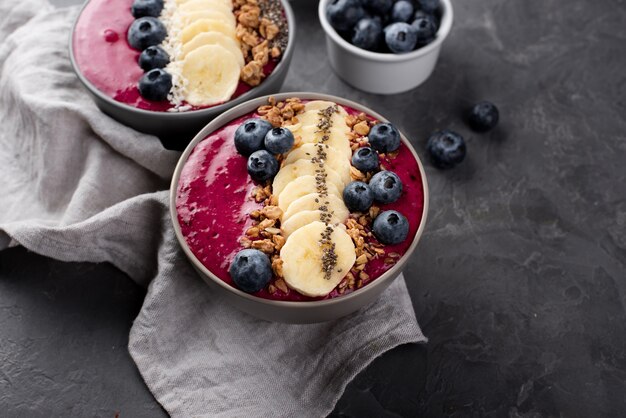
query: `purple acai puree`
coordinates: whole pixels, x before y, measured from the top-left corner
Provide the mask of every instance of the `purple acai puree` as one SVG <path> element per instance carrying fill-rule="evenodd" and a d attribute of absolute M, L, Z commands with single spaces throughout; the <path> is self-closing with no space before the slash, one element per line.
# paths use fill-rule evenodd
<path fill-rule="evenodd" d="M 227 270 L 235 255 L 243 248 L 238 241 L 253 224 L 249 214 L 253 211 L 262 208 L 262 204 L 255 202 L 251 195 L 256 185 L 249 176 L 246 169 L 247 159 L 236 152 L 234 144 L 234 132 L 245 119 L 259 116 L 254 112 L 233 121 L 213 133 L 197 144 L 182 169 L 176 194 L 176 209 L 183 236 L 192 252 L 205 267 L 223 281 L 236 288 Z M 380 205 L 381 211 L 395 209 L 407 217 L 410 227 L 408 238 L 401 244 L 384 246 L 385 254 L 395 253 L 402 255 L 408 250 L 422 219 L 424 199 L 424 192 L 421 174 L 416 160 L 408 147 L 402 143 L 397 156 L 392 159 L 386 157 L 381 159 L 381 164 L 388 170 L 394 171 L 402 180 L 403 190 L 401 198 L 392 204 Z M 259 297 L 275 300 L 298 301 L 329 299 L 351 293 L 347 288 L 342 295 L 335 289 L 327 297 L 311 298 L 290 289 L 287 295 L 279 291 L 274 294 L 268 293 L 267 288 L 253 294 Z M 364 271 L 370 276 L 364 285 L 373 281 L 394 265 L 384 263 L 386 255 L 368 262 Z M 342 106 L 350 113 L 355 115 L 361 112 Z"/>

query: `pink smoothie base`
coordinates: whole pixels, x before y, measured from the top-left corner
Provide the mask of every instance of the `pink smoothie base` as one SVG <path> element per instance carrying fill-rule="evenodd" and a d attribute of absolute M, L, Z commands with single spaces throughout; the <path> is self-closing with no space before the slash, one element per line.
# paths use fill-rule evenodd
<path fill-rule="evenodd" d="M 177 189 L 176 208 L 181 231 L 191 251 L 204 266 L 223 281 L 236 288 L 227 270 L 235 256 L 242 248 L 238 241 L 253 223 L 249 216 L 252 211 L 263 207 L 254 201 L 250 194 L 256 185 L 250 178 L 246 170 L 247 159 L 237 153 L 234 144 L 234 132 L 245 119 L 258 116 L 255 112 L 235 120 L 208 136 L 196 145 L 182 169 Z M 394 252 L 403 255 L 408 250 L 421 222 L 424 202 L 424 190 L 419 167 L 410 150 L 403 142 L 395 159 L 384 158 L 381 162 L 386 169 L 396 172 L 403 182 L 403 194 L 399 200 L 391 204 L 380 206 L 381 210 L 395 209 L 408 218 L 410 229 L 408 238 L 402 243 L 384 247 L 386 254 Z M 305 301 L 330 299 L 351 293 L 347 288 L 343 295 L 334 290 L 324 298 L 310 298 L 291 290 L 286 294 L 279 291 L 272 295 L 264 289 L 252 295 L 267 299 L 289 301 Z M 371 277 L 364 285 L 371 282 L 393 267 L 393 264 L 384 264 L 385 256 L 369 261 L 364 271 Z M 361 113 L 344 106 L 350 114 Z"/>
<path fill-rule="evenodd" d="M 173 107 L 168 101 L 156 102 L 144 99 L 139 93 L 137 86 L 139 80 L 144 73 L 138 64 L 138 59 L 141 52 L 134 49 L 127 43 L 127 30 L 134 20 L 130 10 L 133 0 L 92 0 L 87 3 L 78 19 L 73 36 L 72 48 L 77 65 L 84 77 L 100 91 L 117 101 L 141 109 L 160 112 L 167 111 Z M 236 98 L 253 88 L 241 81 L 231 99 Z M 263 69 L 266 76 L 270 74 L 279 62 L 271 59 Z M 192 111 L 213 106 L 205 107 L 191 107 Z"/>

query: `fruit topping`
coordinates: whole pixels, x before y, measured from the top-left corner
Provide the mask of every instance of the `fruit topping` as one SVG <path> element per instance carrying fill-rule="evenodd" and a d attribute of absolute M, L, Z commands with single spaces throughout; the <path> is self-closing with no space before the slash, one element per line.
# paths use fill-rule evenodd
<path fill-rule="evenodd" d="M 375 15 L 382 16 L 380 17 L 387 15 L 391 10 L 393 6 L 393 0 L 362 0 L 363 3 L 367 11 Z"/>
<path fill-rule="evenodd" d="M 164 5 L 163 0 L 134 0 L 131 9 L 131 14 L 136 18 L 146 17 L 144 16 L 158 17 L 163 9 Z"/>
<path fill-rule="evenodd" d="M 296 178 L 287 184 L 283 190 L 278 195 L 278 206 L 284 213 L 293 202 L 302 197 L 309 194 L 313 194 L 317 193 L 318 183 L 314 175 L 304 175 Z M 329 182 L 325 185 L 327 193 L 341 198 L 341 193 L 335 184 Z"/>
<path fill-rule="evenodd" d="M 418 3 L 421 10 L 428 13 L 433 13 L 440 9 L 441 5 L 440 0 L 417 0 Z"/>
<path fill-rule="evenodd" d="M 240 66 L 235 56 L 221 45 L 204 45 L 190 52 L 185 58 L 182 65 L 182 76 L 187 80 L 186 93 L 186 102 L 192 105 L 203 106 L 218 104 L 228 101 L 236 89 L 239 82 L 239 76 Z"/>
<path fill-rule="evenodd" d="M 370 131 L 368 137 L 370 143 L 373 148 L 380 153 L 387 153 L 395 151 L 399 148 L 401 140 L 399 132 L 395 126 L 389 123 L 381 123 L 373 126 Z"/>
<path fill-rule="evenodd" d="M 369 185 L 373 197 L 376 202 L 384 204 L 396 202 L 400 198 L 403 188 L 402 182 L 398 175 L 390 171 L 382 171 L 375 174 L 370 180 Z"/>
<path fill-rule="evenodd" d="M 135 20 L 131 25 L 128 31 L 128 42 L 132 48 L 142 51 L 148 47 L 151 46 L 160 44 L 165 38 L 167 34 L 166 29 L 162 22 L 158 18 L 147 16 Z"/>
<path fill-rule="evenodd" d="M 388 245 L 393 245 L 401 243 L 407 238 L 409 231 L 409 224 L 407 218 L 400 213 L 394 210 L 388 210 L 379 214 L 373 222 L 372 231 L 377 239 L 382 243 Z"/>
<path fill-rule="evenodd" d="M 410 1 L 406 0 L 400 0 L 393 4 L 391 12 L 391 22 L 409 22 L 414 14 L 414 6 Z"/>
<path fill-rule="evenodd" d="M 329 4 L 327 10 L 327 17 L 332 26 L 337 30 L 341 32 L 349 31 L 357 22 L 365 16 L 365 12 L 361 5 L 359 0 L 332 0 Z"/>
<path fill-rule="evenodd" d="M 351 160 L 352 161 L 352 165 L 362 172 L 364 173 L 377 171 L 379 167 L 379 158 L 377 153 L 370 147 L 363 147 L 357 149 L 354 153 Z"/>
<path fill-rule="evenodd" d="M 397 22 L 385 27 L 384 31 L 385 35 L 385 41 L 388 48 L 395 53 L 406 53 L 412 51 L 417 44 L 417 32 L 415 28 L 407 23 L 401 22 Z"/>
<path fill-rule="evenodd" d="M 368 17 L 360 19 L 353 28 L 352 31 L 351 41 L 353 45 L 366 50 L 374 51 L 378 50 L 383 38 L 383 33 L 382 26 L 379 20 Z"/>
<path fill-rule="evenodd" d="M 416 34 L 417 40 L 417 45 L 425 45 L 431 42 L 435 38 L 437 30 L 436 22 L 433 16 L 428 14 L 424 14 L 419 16 L 413 21 L 411 25 L 414 29 Z"/>
<path fill-rule="evenodd" d="M 169 56 L 165 50 L 159 46 L 155 45 L 147 48 L 140 54 L 139 59 L 139 65 L 144 71 L 148 71 L 157 68 L 164 68 L 169 62 Z"/>
<path fill-rule="evenodd" d="M 236 286 L 247 293 L 253 293 L 262 289 L 268 284 L 272 277 L 272 270 L 271 263 L 267 255 L 256 249 L 244 249 L 236 254 L 229 268 L 229 273 Z"/>
<path fill-rule="evenodd" d="M 373 203 L 374 199 L 372 192 L 368 184 L 360 181 L 354 181 L 346 186 L 343 192 L 344 203 L 351 212 L 367 212 Z"/>
<path fill-rule="evenodd" d="M 455 132 L 448 130 L 434 132 L 429 138 L 426 147 L 426 149 L 433 164 L 440 169 L 447 169 L 455 166 L 462 162 L 466 154 L 466 146 L 463 137 Z"/>
<path fill-rule="evenodd" d="M 162 101 L 167 99 L 170 90 L 172 86 L 172 76 L 167 72 L 159 68 L 155 68 L 145 73 L 140 80 L 138 84 L 138 88 L 141 95 L 148 100 L 157 101 Z"/>
<path fill-rule="evenodd" d="M 352 267 L 356 259 L 354 244 L 345 229 L 331 226 L 317 220 L 298 229 L 290 235 L 280 252 L 280 256 L 283 262 L 282 269 L 285 281 L 289 287 L 307 296 L 315 297 L 326 296 L 335 288 Z"/>
<path fill-rule="evenodd" d="M 234 136 L 234 141 L 236 149 L 241 155 L 248 156 L 254 152 L 263 149 L 264 145 L 264 140 L 267 133 L 272 129 L 272 125 L 266 120 L 258 118 L 252 118 L 244 121 L 237 129 Z"/>
<path fill-rule="evenodd" d="M 264 140 L 265 148 L 269 151 L 274 154 L 282 154 L 288 152 L 293 147 L 295 140 L 293 135 L 291 131 L 287 129 L 280 127 L 276 127 L 267 132 Z"/>
<path fill-rule="evenodd" d="M 426 45 L 434 40 L 439 26 L 442 10 L 440 0 L 333 0 L 327 6 L 326 15 L 330 24 L 337 32 L 341 36 L 349 42 L 362 49 L 377 52 L 403 54 Z"/>
<path fill-rule="evenodd" d="M 275 156 L 264 150 L 254 151 L 249 157 L 247 164 L 247 170 L 252 179 L 258 182 L 263 182 L 272 179 L 277 173 L 279 169 L 279 164 Z"/>
<path fill-rule="evenodd" d="M 471 110 L 468 117 L 468 123 L 472 129 L 478 132 L 485 132 L 494 128 L 497 124 L 499 120 L 499 112 L 497 107 L 492 103 L 484 100 L 483 102 L 477 103 Z"/>

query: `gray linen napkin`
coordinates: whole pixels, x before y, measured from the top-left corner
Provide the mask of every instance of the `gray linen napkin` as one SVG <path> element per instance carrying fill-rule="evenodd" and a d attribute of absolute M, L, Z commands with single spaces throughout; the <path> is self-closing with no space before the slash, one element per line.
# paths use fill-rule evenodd
<path fill-rule="evenodd" d="M 378 355 L 400 344 L 425 341 L 417 323 L 403 278 L 397 279 L 377 302 L 357 313 L 337 321 L 313 325 L 286 325 L 261 321 L 232 308 L 201 281 L 189 265 L 176 243 L 167 210 L 168 182 L 179 153 L 164 150 L 156 138 L 128 129 L 99 112 L 71 71 L 67 50 L 70 27 L 78 9 L 55 10 L 43 0 L 2 0 L 0 10 L 0 249 L 19 244 L 37 253 L 67 261 L 111 262 L 140 284 L 149 285 L 144 305 L 131 330 L 129 349 L 148 387 L 168 412 L 174 417 L 207 416 L 322 416 L 330 412 L 349 381 Z"/>

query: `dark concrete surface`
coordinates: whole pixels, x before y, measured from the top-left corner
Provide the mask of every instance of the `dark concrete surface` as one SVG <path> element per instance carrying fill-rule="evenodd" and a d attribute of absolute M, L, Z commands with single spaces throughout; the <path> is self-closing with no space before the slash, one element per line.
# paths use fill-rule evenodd
<path fill-rule="evenodd" d="M 455 170 L 442 172 L 426 167 L 431 189 L 431 209 L 425 235 L 405 273 L 418 319 L 430 341 L 426 346 L 403 346 L 379 358 L 349 385 L 332 417 L 626 417 L 626 28 L 625 0 L 603 1 L 565 0 L 455 0 L 455 26 L 445 46 L 435 73 L 425 85 L 409 93 L 387 97 L 366 94 L 347 87 L 329 69 L 313 0 L 293 1 L 299 23 L 298 46 L 284 90 L 310 90 L 334 93 L 365 103 L 395 121 L 412 140 L 421 156 L 430 131 L 451 127 L 467 137 L 469 158 Z M 126 349 L 128 331 L 141 306 L 143 291 L 109 265 L 59 263 L 16 248 L 0 253 L 0 417 L 75 417 L 156 417 L 165 415 L 144 385 Z M 486 98 L 500 105 L 502 123 L 493 133 L 481 135 L 471 133 L 462 121 L 463 112 L 472 102 Z"/>

